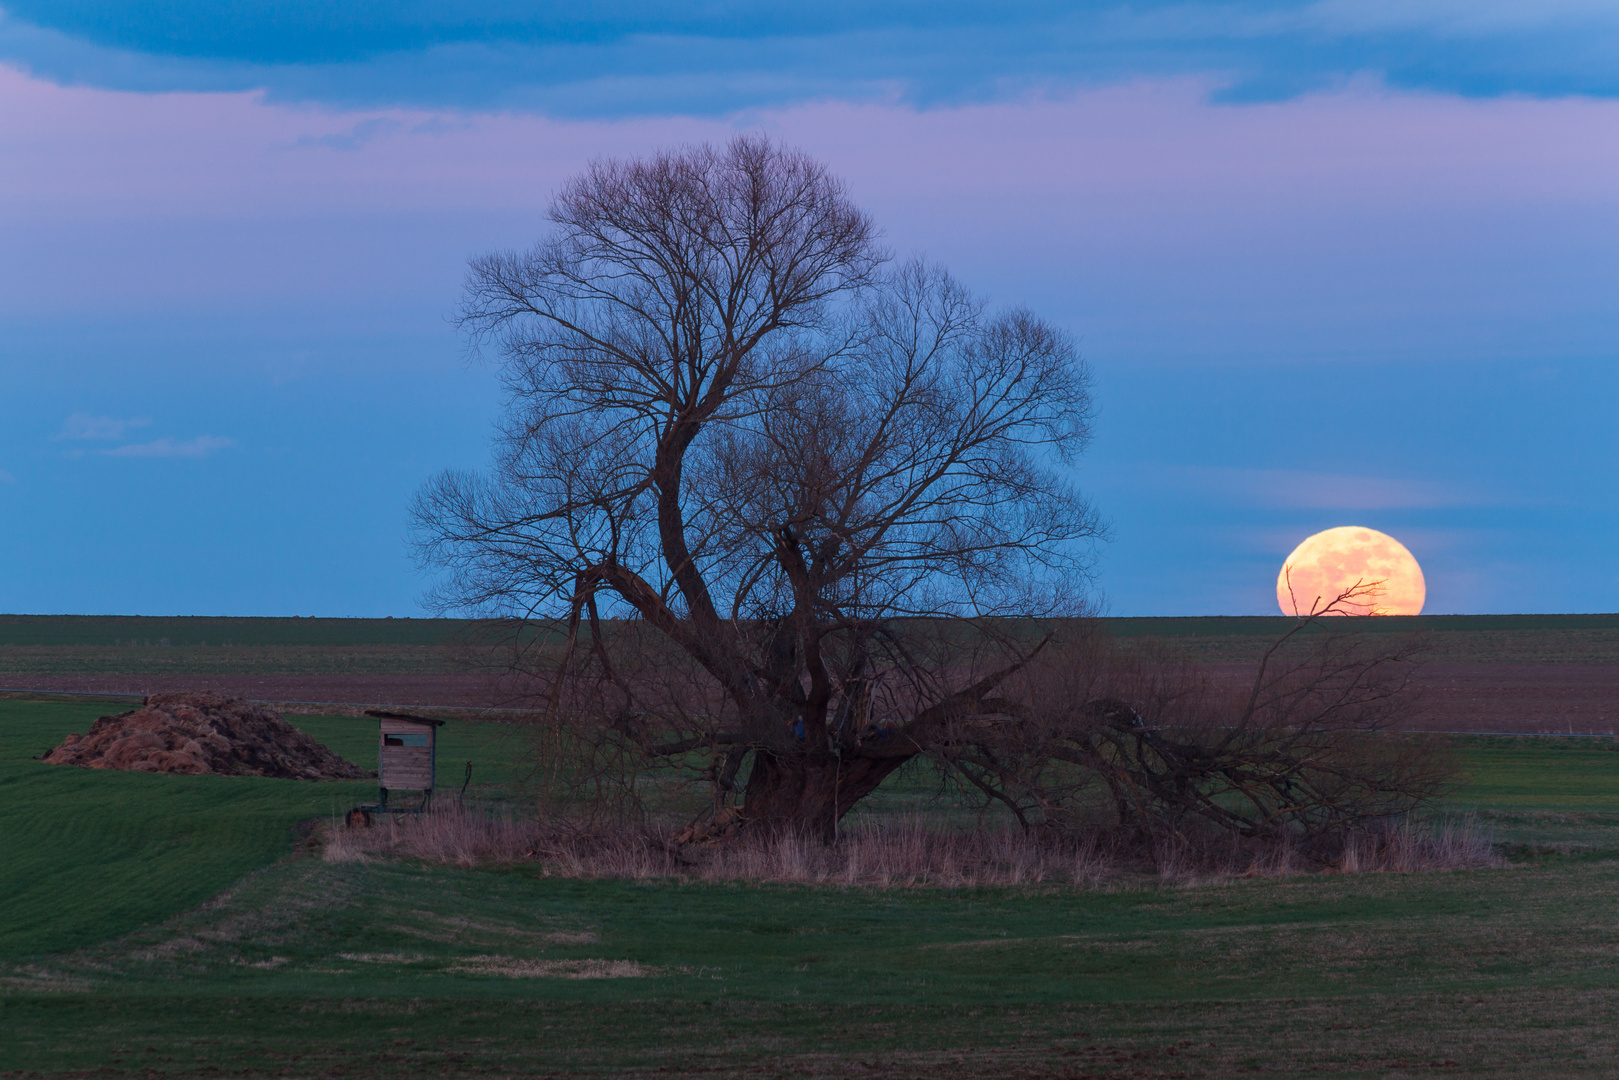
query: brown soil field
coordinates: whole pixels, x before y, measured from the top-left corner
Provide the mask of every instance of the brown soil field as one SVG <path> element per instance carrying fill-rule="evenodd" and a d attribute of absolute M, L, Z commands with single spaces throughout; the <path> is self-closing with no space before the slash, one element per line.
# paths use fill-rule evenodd
<path fill-rule="evenodd" d="M 1619 664 L 1498 663 L 1494 664 L 1432 663 L 1421 669 L 1424 711 L 1412 726 L 1430 730 L 1524 731 L 1579 734 L 1619 732 Z"/>
<path fill-rule="evenodd" d="M 1619 663 L 1482 663 L 1436 662 L 1420 666 L 1417 679 L 1422 691 L 1419 708 L 1408 726 L 1411 730 L 1586 734 L 1619 734 Z M 148 694 L 202 691 L 274 702 L 317 702 L 359 705 L 434 706 L 462 708 L 507 707 L 518 704 L 485 674 L 414 674 L 92 675 L 0 675 L 0 689 L 72 693 Z M 1211 672 L 1234 681 L 1244 681 L 1250 668 L 1237 664 L 1209 664 Z"/>
<path fill-rule="evenodd" d="M 48 675 L 7 676 L 0 672 L 0 690 L 80 694 L 114 694 L 134 697 L 166 693 L 203 692 L 270 702 L 300 702 L 414 706 L 483 707 L 505 704 L 491 690 L 490 680 L 482 674 L 362 674 L 148 675 L 144 674 Z"/>
<path fill-rule="evenodd" d="M 1571 734 L 1619 734 L 1619 663 L 1486 663 L 1432 662 L 1418 666 L 1415 678 L 1420 694 L 1416 711 L 1405 726 L 1407 730 L 1432 731 Z M 1244 683 L 1251 678 L 1251 668 L 1237 664 L 1208 664 L 1207 669 L 1221 679 Z"/>

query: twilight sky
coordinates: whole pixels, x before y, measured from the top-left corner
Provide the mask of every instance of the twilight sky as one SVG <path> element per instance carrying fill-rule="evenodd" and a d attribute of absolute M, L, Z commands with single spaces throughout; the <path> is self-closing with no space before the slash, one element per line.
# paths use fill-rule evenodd
<path fill-rule="evenodd" d="M 1098 579 L 1109 614 L 1270 614 L 1279 562 L 1308 533 L 1334 525 L 1363 524 L 1397 536 L 1425 567 L 1429 612 L 1616 611 L 1619 597 L 1619 5 L 1581 0 L 1350 0 L 1112 4 L 888 2 L 654 4 L 355 2 L 336 15 L 323 3 L 0 0 L 0 612 L 413 615 L 425 584 L 404 547 L 404 506 L 419 483 L 440 468 L 481 465 L 499 400 L 490 368 L 469 362 L 447 320 L 469 255 L 533 242 L 554 186 L 589 160 L 762 129 L 829 162 L 902 253 L 924 252 L 996 302 L 1023 303 L 1074 332 L 1096 373 L 1097 437 L 1077 476 L 1113 525 Z"/>

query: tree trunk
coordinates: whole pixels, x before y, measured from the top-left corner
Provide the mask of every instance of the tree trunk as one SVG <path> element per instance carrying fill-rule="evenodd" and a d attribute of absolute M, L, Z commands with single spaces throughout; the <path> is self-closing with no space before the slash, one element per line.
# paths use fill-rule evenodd
<path fill-rule="evenodd" d="M 746 784 L 743 817 L 753 827 L 800 830 L 829 843 L 836 838 L 838 822 L 856 803 L 868 795 L 910 758 L 898 756 L 877 759 L 857 758 L 839 759 L 831 755 L 779 755 L 756 749 L 752 769 Z"/>

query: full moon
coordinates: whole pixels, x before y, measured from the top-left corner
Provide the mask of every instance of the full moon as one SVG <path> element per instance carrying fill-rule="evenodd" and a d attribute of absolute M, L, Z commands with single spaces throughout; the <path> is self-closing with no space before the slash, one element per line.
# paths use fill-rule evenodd
<path fill-rule="evenodd" d="M 1381 532 L 1366 527 L 1346 526 L 1328 529 L 1304 540 L 1288 557 L 1277 580 L 1277 601 L 1284 615 L 1304 615 L 1329 604 L 1356 585 L 1372 586 L 1371 590 L 1344 603 L 1342 614 L 1419 615 L 1425 600 L 1425 582 L 1419 563 L 1401 543 Z"/>

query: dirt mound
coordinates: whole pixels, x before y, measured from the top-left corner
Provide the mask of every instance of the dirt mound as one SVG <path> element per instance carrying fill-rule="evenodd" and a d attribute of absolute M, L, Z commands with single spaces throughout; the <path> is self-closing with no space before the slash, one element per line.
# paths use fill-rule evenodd
<path fill-rule="evenodd" d="M 44 762 L 84 767 L 163 773 L 239 775 L 303 779 L 353 779 L 368 775 L 285 721 L 272 710 L 237 699 L 197 693 L 149 695 L 139 709 L 98 719 L 85 736 L 69 735 L 62 745 L 42 757 Z"/>

